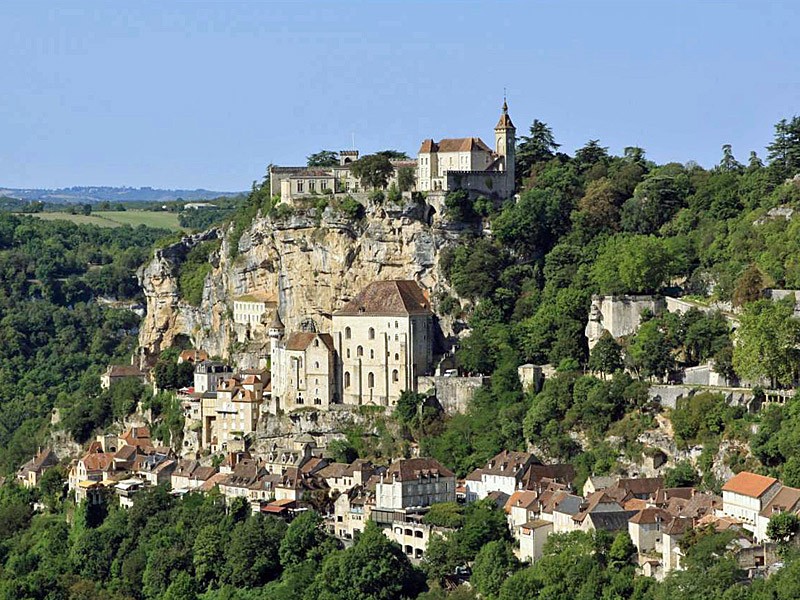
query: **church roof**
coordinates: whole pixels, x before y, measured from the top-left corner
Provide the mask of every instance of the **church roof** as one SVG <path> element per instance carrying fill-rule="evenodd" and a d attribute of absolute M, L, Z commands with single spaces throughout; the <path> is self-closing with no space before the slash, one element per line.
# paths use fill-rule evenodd
<path fill-rule="evenodd" d="M 335 316 L 396 316 L 427 315 L 431 314 L 430 303 L 423 291 L 414 280 L 387 280 L 373 282 L 358 294 L 339 310 L 334 313 Z"/>
<path fill-rule="evenodd" d="M 424 140 L 419 151 L 420 153 L 443 152 L 457 152 L 480 151 L 491 153 L 492 151 L 480 138 L 474 137 L 461 138 L 441 139 L 438 143 L 431 139 Z"/>
<path fill-rule="evenodd" d="M 269 324 L 269 329 L 279 329 L 283 330 L 284 326 L 280 318 L 278 310 L 276 309 L 273 314 L 272 320 Z"/>
<path fill-rule="evenodd" d="M 326 333 L 300 332 L 295 332 L 290 335 L 285 346 L 287 350 L 302 351 L 306 350 L 313 340 L 318 336 L 326 347 L 332 351 L 334 346 L 332 336 Z"/>

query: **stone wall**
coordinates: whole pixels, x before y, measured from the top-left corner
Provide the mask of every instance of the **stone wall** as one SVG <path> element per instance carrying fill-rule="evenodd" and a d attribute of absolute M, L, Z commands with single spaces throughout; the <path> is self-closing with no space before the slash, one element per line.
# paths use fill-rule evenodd
<path fill-rule="evenodd" d="M 698 386 L 688 385 L 651 385 L 648 391 L 649 398 L 666 408 L 675 409 L 677 405 L 677 401 L 682 398 L 687 398 L 701 392 L 710 392 L 724 395 L 726 401 L 729 405 L 736 406 L 744 406 L 749 409 L 753 406 L 754 394 L 752 390 L 743 388 L 720 387 L 716 388 L 712 387 L 706 388 Z"/>
<path fill-rule="evenodd" d="M 616 339 L 634 333 L 639 328 L 641 312 L 648 310 L 657 314 L 667 309 L 664 298 L 652 296 L 639 296 L 624 295 L 620 296 L 593 296 L 587 325 L 585 330 L 590 350 L 606 330 Z"/>
<path fill-rule="evenodd" d="M 425 376 L 417 378 L 417 388 L 420 393 L 424 393 L 432 389 L 435 391 L 436 398 L 446 414 L 450 415 L 465 412 L 472 397 L 477 389 L 488 383 L 489 378 L 484 376 L 466 377 Z"/>

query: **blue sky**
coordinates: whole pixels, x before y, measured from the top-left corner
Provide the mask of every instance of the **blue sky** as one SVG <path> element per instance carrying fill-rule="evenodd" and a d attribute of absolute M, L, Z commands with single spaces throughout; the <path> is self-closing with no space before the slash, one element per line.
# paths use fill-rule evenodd
<path fill-rule="evenodd" d="M 490 140 L 506 87 L 511 116 L 522 134 L 535 117 L 548 123 L 568 153 L 595 137 L 617 154 L 627 145 L 641 145 L 656 162 L 694 160 L 708 167 L 719 161 L 721 144 L 731 143 L 738 158 L 745 160 L 752 148 L 762 155 L 776 121 L 800 112 L 800 2 L 566 2 L 227 2 L 5 2 L 0 4 L 0 187 L 57 187 L 75 185 L 120 185 L 238 190 L 262 176 L 267 164 L 303 164 L 305 156 L 317 150 L 351 148 L 353 135 L 361 153 L 394 147 L 415 154 L 422 139 L 476 135 Z"/>

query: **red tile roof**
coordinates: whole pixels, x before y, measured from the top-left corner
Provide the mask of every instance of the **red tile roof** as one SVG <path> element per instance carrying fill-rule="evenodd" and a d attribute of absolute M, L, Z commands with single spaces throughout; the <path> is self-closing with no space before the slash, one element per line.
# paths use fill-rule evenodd
<path fill-rule="evenodd" d="M 300 351 L 305 351 L 317 336 L 327 348 L 333 352 L 334 347 L 332 335 L 325 333 L 301 332 L 295 332 L 290 335 L 285 346 L 287 350 Z"/>
<path fill-rule="evenodd" d="M 734 493 L 754 498 L 759 498 L 773 485 L 777 482 L 777 479 L 744 471 L 738 474 L 731 479 L 722 487 L 722 491 Z"/>
<path fill-rule="evenodd" d="M 386 477 L 389 482 L 396 475 L 398 481 L 408 481 L 416 479 L 420 477 L 432 477 L 437 475 L 441 477 L 454 477 L 454 473 L 442 465 L 437 460 L 430 458 L 415 458 L 411 459 L 404 459 L 394 462 L 387 470 Z"/>

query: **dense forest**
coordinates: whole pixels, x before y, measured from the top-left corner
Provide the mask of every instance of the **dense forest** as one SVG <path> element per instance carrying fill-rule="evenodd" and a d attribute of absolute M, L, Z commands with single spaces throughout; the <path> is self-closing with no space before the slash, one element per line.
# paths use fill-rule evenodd
<path fill-rule="evenodd" d="M 476 393 L 466 413 L 447 418 L 417 394 L 405 394 L 391 419 L 378 419 L 372 436 L 355 427 L 328 450 L 336 460 L 406 455 L 414 443 L 462 476 L 501 450 L 533 448 L 541 458 L 572 462 L 580 484 L 590 473 L 607 474 L 641 458 L 646 450 L 636 439 L 662 415 L 670 418 L 678 447 L 703 446 L 698 464 L 680 463 L 667 473 L 667 484 L 720 489 L 710 467 L 722 442 L 739 449 L 726 455 L 726 466 L 777 475 L 788 485 L 800 485 L 800 410 L 796 401 L 751 415 L 712 393 L 697 394 L 666 414 L 647 399 L 650 382 L 668 380 L 676 370 L 709 361 L 731 378 L 768 381 L 770 386 L 789 388 L 798 380 L 800 333 L 791 304 L 762 299 L 765 288 L 800 288 L 800 181 L 800 118 L 779 122 L 764 162 L 754 153 L 742 164 L 726 144 L 718 166 L 707 170 L 694 163 L 657 165 L 635 146 L 616 157 L 594 139 L 571 155 L 562 152 L 549 126 L 536 120 L 518 145 L 519 201 L 502 205 L 456 192 L 447 195 L 447 219 L 468 224 L 460 243 L 442 256 L 440 267 L 454 292 L 435 299 L 439 311 L 467 321 L 470 330 L 455 354 L 462 370 L 492 375 L 491 384 Z M 250 512 L 244 504 L 225 505 L 218 495 L 173 497 L 160 487 L 141 494 L 131 511 L 74 505 L 62 495 L 63 470 L 53 469 L 35 491 L 7 484 L 0 489 L 0 598 L 216 599 L 291 598 L 459 599 L 588 598 L 659 600 L 676 597 L 735 600 L 796 598 L 800 583 L 800 562 L 791 546 L 782 547 L 786 567 L 767 581 L 748 582 L 726 550 L 727 536 L 703 530 L 685 539 L 686 570 L 671 574 L 662 584 L 634 574 L 629 536 L 575 533 L 548 537 L 544 558 L 531 567 L 515 561 L 504 515 L 491 503 L 439 506 L 426 517 L 431 524 L 460 527 L 454 534 L 433 542 L 422 565 L 412 566 L 401 551 L 371 526 L 346 549 L 320 528 L 320 517 L 310 510 L 290 524 Z M 63 426 L 78 440 L 127 413 L 144 394 L 140 387 L 99 394 L 98 377 L 107 362 L 129 358 L 139 320 L 133 314 L 98 303 L 97 298 L 138 299 L 140 292 L 133 274 L 165 232 L 142 227 L 109 230 L 0 214 L 0 465 L 6 473 L 30 456 L 47 434 L 52 408 L 59 408 Z M 735 345 L 726 313 L 691 310 L 684 314 L 645 315 L 639 332 L 620 341 L 604 336 L 590 353 L 583 333 L 592 294 L 668 293 L 731 307 L 740 323 Z M 228 235 L 239 237 L 259 211 L 278 214 L 265 182 L 254 185 L 248 199 L 228 214 Z M 553 364 L 557 372 L 538 393 L 522 391 L 516 367 L 527 362 Z M 180 277 L 186 299 L 196 302 L 210 246 L 194 254 Z M 445 592 L 446 576 L 465 563 L 473 563 L 472 588 Z M 360 206 L 341 206 L 357 219 Z"/>
<path fill-rule="evenodd" d="M 64 427 L 72 430 L 81 441 L 96 427 L 111 421 L 111 400 L 100 393 L 99 376 L 111 360 L 127 362 L 135 346 L 139 317 L 131 311 L 118 309 L 97 300 L 142 301 L 142 295 L 134 272 L 150 255 L 155 242 L 171 232 L 140 227 L 102 228 L 0 213 L 0 470 L 6 473 L 28 459 L 46 438 L 52 409 L 59 407 Z"/>

